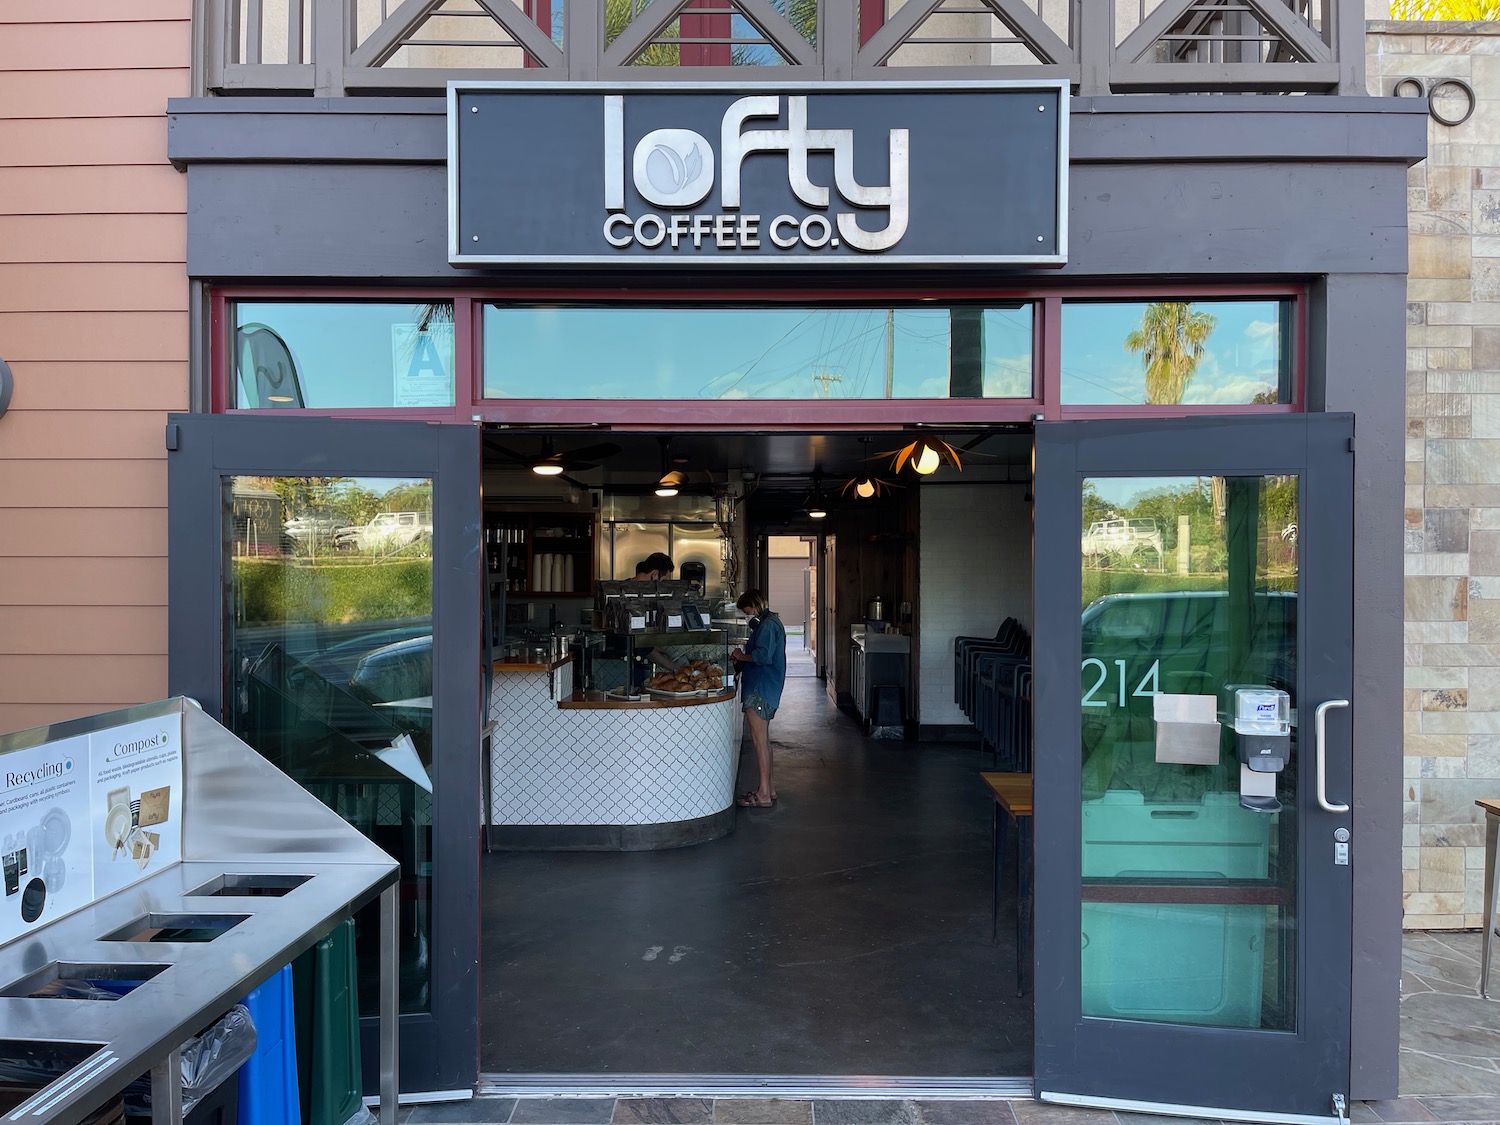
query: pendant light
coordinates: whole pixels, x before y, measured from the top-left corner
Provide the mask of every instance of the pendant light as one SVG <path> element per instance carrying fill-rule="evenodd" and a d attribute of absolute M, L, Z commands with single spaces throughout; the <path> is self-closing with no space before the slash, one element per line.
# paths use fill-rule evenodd
<path fill-rule="evenodd" d="M 656 496 L 666 498 L 676 496 L 685 480 L 685 474 L 681 471 L 668 469 L 670 437 L 659 438 L 661 449 L 661 472 L 654 490 Z"/>
<path fill-rule="evenodd" d="M 853 493 L 857 499 L 870 499 L 877 498 L 892 488 L 898 487 L 891 482 L 880 478 L 866 470 L 846 481 L 841 490 L 845 494 Z M 869 450 L 872 438 L 865 436 L 860 439 L 865 449 L 865 455 L 861 460 L 867 463 L 874 460 L 875 456 L 885 456 L 889 454 L 870 455 Z"/>
<path fill-rule="evenodd" d="M 821 472 L 815 471 L 813 475 L 813 487 L 812 498 L 807 510 L 808 517 L 814 519 L 824 519 L 828 515 L 821 493 Z"/>
<path fill-rule="evenodd" d="M 884 455 L 892 456 L 892 470 L 899 473 L 903 467 L 909 464 L 914 472 L 924 476 L 932 474 L 946 462 L 962 472 L 962 462 L 960 454 L 953 446 L 938 438 L 925 438 L 908 444 L 900 449 L 888 451 Z"/>

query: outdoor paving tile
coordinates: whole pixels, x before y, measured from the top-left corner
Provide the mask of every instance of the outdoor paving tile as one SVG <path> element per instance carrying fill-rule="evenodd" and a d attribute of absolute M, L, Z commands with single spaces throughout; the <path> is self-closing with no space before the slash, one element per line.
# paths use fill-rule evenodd
<path fill-rule="evenodd" d="M 1015 1125 L 1016 1120 L 1009 1101 L 998 1099 L 983 1099 L 963 1100 L 933 1099 L 916 1101 L 919 1118 L 923 1125 Z"/>
<path fill-rule="evenodd" d="M 1465 1026 L 1460 1023 L 1443 1023 L 1420 1019 L 1405 1020 L 1402 1029 L 1402 1045 L 1412 1050 L 1473 1065 L 1489 1065 L 1479 1060 L 1491 1060 L 1500 1057 L 1500 1037 L 1494 1030 Z"/>
<path fill-rule="evenodd" d="M 1349 1105 L 1349 1121 L 1355 1125 L 1373 1125 L 1383 1120 L 1372 1107 L 1371 1102 L 1355 1101 Z"/>
<path fill-rule="evenodd" d="M 1421 972 L 1407 972 L 1402 973 L 1403 989 L 1403 996 L 1417 995 L 1426 992 L 1432 992 L 1450 996 L 1472 995 L 1475 991 L 1472 983 L 1464 984 L 1445 979 L 1440 976 L 1428 976 Z"/>
<path fill-rule="evenodd" d="M 707 1125 L 714 1120 L 714 1106 L 712 1100 L 697 1098 L 621 1098 L 617 1100 L 612 1120 L 615 1125 L 634 1125 L 639 1122 L 648 1125 Z"/>
<path fill-rule="evenodd" d="M 515 1125 L 610 1125 L 615 1107 L 615 1098 L 524 1098 L 518 1100 L 510 1120 Z"/>
<path fill-rule="evenodd" d="M 920 1125 L 915 1101 L 901 1099 L 815 1099 L 813 1103 L 814 1125 Z"/>
<path fill-rule="evenodd" d="M 1412 1021 L 1476 1028 L 1500 1035 L 1500 1003 L 1483 999 L 1473 992 L 1465 994 L 1451 993 L 1432 993 L 1409 996 L 1401 1005 L 1401 1032 L 1404 1037 L 1407 1033 L 1407 1024 Z M 1403 1045 L 1420 1050 L 1424 1048 L 1407 1043 L 1403 1040 Z"/>
<path fill-rule="evenodd" d="M 1456 960 L 1472 963 L 1477 969 L 1482 959 L 1482 932 L 1469 933 L 1460 932 L 1431 939 L 1441 947 L 1445 956 L 1450 956 Z"/>
<path fill-rule="evenodd" d="M 1441 952 L 1405 952 L 1402 959 L 1404 971 L 1412 973 L 1432 983 L 1434 988 L 1439 988 L 1438 982 L 1444 982 L 1459 990 L 1474 992 L 1478 981 L 1478 967 L 1471 959 L 1456 957 L 1444 948 Z"/>
<path fill-rule="evenodd" d="M 420 1123 L 461 1123 L 465 1125 L 486 1125 L 508 1121 L 516 1104 L 516 1098 L 499 1098 L 477 1097 L 470 1100 L 422 1105 L 411 1107 L 408 1115 L 404 1120 L 416 1125 Z"/>
<path fill-rule="evenodd" d="M 715 1099 L 713 1121 L 718 1125 L 813 1125 L 813 1109 L 811 1100 L 760 1098 L 745 1099 Z"/>
<path fill-rule="evenodd" d="M 1418 975 L 1408 970 L 1403 970 L 1401 977 L 1401 995 L 1403 1000 L 1411 996 L 1436 991 L 1431 983 Z"/>
<path fill-rule="evenodd" d="M 1404 1097 L 1422 1097 L 1425 1104 L 1440 1121 L 1487 1120 L 1483 1115 L 1461 1118 L 1452 1116 L 1448 1111 L 1433 1105 L 1434 1101 L 1447 1101 L 1451 1095 L 1500 1095 L 1500 1073 L 1491 1068 L 1469 1065 L 1403 1048 L 1400 1052 L 1399 1088 Z M 1453 1099 L 1462 1102 L 1464 1097 Z"/>
<path fill-rule="evenodd" d="M 1434 1114 L 1436 1120 L 1447 1122 L 1491 1121 L 1500 1120 L 1500 1096 L 1481 1096 L 1477 1097 L 1431 1097 L 1422 1099 L 1423 1105 Z"/>
<path fill-rule="evenodd" d="M 1115 1125 L 1117 1119 L 1113 1111 L 1069 1106 L 1031 1100 L 1017 1100 L 1010 1103 L 1018 1125 Z"/>
<path fill-rule="evenodd" d="M 1416 1098 L 1404 1097 L 1400 1098 L 1360 1103 L 1356 1103 L 1356 1108 L 1364 1108 L 1374 1113 L 1377 1119 L 1386 1123 L 1431 1122 L 1439 1119 Z"/>

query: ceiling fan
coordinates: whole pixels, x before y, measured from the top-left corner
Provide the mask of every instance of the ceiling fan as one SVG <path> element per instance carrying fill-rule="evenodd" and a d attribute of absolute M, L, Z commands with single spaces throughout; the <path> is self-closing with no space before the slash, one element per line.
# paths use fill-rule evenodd
<path fill-rule="evenodd" d="M 518 452 L 491 439 L 486 440 L 487 447 L 540 476 L 558 476 L 587 471 L 596 467 L 601 462 L 620 453 L 622 448 L 614 443 L 599 443 L 570 450 L 558 450 L 551 437 L 545 437 L 537 453 L 529 455 Z"/>

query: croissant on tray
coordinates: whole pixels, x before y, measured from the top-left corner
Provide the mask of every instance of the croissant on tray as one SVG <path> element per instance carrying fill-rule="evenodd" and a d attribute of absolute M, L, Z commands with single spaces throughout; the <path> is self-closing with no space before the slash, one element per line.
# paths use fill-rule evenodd
<path fill-rule="evenodd" d="M 664 671 L 652 676 L 647 682 L 647 687 L 660 691 L 679 693 L 721 689 L 723 685 L 723 668 L 702 660 L 695 660 L 685 664 L 675 671 Z"/>

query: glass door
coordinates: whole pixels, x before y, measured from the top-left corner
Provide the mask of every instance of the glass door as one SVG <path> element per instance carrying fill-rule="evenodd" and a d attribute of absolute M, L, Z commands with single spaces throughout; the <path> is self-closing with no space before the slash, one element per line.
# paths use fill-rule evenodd
<path fill-rule="evenodd" d="M 477 927 L 481 584 L 478 430 L 421 423 L 191 415 L 172 417 L 169 465 L 169 679 L 172 691 L 189 696 L 401 863 L 400 930 L 401 1089 L 408 1092 L 472 1089 L 477 1073 Z M 355 916 L 361 1013 L 378 1011 L 376 906 Z M 374 1092 L 375 1027 L 365 1026 L 366 1092 Z M 266 832 L 275 833 L 275 809 L 266 809 Z"/>
<path fill-rule="evenodd" d="M 1036 1089 L 1043 1098 L 1092 1104 L 1329 1116 L 1349 1085 L 1351 934 L 1349 722 L 1343 709 L 1352 684 L 1352 419 L 1342 415 L 1039 424 L 1035 441 L 1035 832 Z"/>

